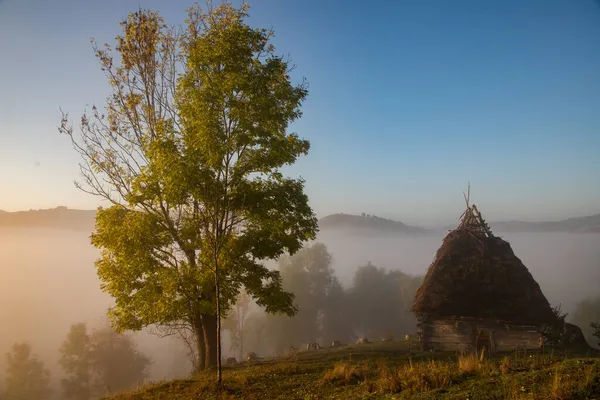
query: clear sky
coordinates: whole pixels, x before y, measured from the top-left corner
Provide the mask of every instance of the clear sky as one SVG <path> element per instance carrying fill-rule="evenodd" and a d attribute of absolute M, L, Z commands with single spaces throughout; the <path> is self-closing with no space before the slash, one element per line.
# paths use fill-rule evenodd
<path fill-rule="evenodd" d="M 311 153 L 288 171 L 305 178 L 312 205 L 320 217 L 333 212 L 359 213 L 365 212 L 422 225 L 453 221 L 463 212 L 462 192 L 471 180 L 473 200 L 489 219 L 547 220 L 600 213 L 600 2 L 596 0 L 424 0 L 382 1 L 254 0 L 250 4 L 250 25 L 275 28 L 277 51 L 290 56 L 296 65 L 295 78 L 306 77 L 311 85 L 303 116 L 292 128 L 312 143 Z M 109 43 L 119 31 L 119 22 L 138 6 L 159 10 L 168 23 L 182 23 L 189 1 L 105 0 L 0 0 L 0 209 L 11 211 L 65 205 L 71 208 L 95 208 L 97 199 L 76 191 L 72 183 L 78 176 L 77 159 L 67 139 L 56 132 L 60 119 L 59 107 L 78 117 L 86 103 L 101 105 L 109 90 L 91 50 L 90 37 Z"/>

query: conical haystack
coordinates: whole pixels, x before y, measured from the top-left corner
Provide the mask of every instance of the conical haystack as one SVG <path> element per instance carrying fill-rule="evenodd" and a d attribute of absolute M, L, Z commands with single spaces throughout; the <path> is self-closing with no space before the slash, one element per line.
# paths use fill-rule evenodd
<path fill-rule="evenodd" d="M 458 228 L 448 234 L 437 252 L 435 260 L 429 269 L 422 285 L 417 291 L 412 311 L 419 315 L 425 315 L 439 317 L 466 317 L 541 324 L 553 321 L 554 314 L 545 296 L 527 268 L 514 253 L 509 243 L 493 235 L 475 206 L 467 205 L 467 209 Z"/>

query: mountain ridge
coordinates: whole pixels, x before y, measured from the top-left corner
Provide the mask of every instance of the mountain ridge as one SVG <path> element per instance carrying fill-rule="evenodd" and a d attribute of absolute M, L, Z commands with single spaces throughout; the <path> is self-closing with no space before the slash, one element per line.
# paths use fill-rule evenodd
<path fill-rule="evenodd" d="M 81 230 L 86 230 L 91 232 L 94 229 L 96 210 L 85 210 L 69 209 L 63 205 L 55 208 L 12 212 L 0 211 L 0 228 L 47 228 L 58 229 Z"/>
<path fill-rule="evenodd" d="M 93 231 L 95 222 L 96 210 L 78 210 L 60 206 L 55 208 L 47 209 L 11 212 L 0 210 L 0 227 L 25 228 L 51 228 Z M 344 230 L 409 234 L 421 234 L 431 232 L 439 232 L 443 230 L 453 229 L 457 226 L 450 226 L 428 229 L 417 226 L 412 226 L 396 220 L 365 214 L 360 215 L 341 213 L 334 213 L 321 218 L 318 222 L 320 230 Z M 494 231 L 509 233 L 516 232 L 561 232 L 584 233 L 600 233 L 600 214 L 583 217 L 577 217 L 554 221 L 532 222 L 516 220 L 489 222 L 490 227 Z"/>

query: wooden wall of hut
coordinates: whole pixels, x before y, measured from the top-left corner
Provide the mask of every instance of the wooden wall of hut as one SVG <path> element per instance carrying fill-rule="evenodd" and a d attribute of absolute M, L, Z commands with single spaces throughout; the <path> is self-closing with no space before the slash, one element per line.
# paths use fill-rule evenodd
<path fill-rule="evenodd" d="M 541 347 L 541 335 L 537 326 L 488 320 L 466 319 L 440 319 L 428 318 L 419 322 L 419 340 L 424 350 L 453 351 L 465 352 L 478 351 L 485 347 L 487 352 L 508 351 L 518 349 L 536 349 Z"/>

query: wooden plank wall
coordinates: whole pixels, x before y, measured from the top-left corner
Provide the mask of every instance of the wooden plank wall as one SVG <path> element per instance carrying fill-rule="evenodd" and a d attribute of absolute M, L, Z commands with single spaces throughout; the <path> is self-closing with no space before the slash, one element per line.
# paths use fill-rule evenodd
<path fill-rule="evenodd" d="M 519 349 L 534 349 L 540 347 L 540 334 L 534 326 L 512 325 L 493 321 L 479 320 L 437 320 L 433 319 L 419 323 L 419 338 L 424 349 L 433 349 L 443 351 L 472 351 L 477 349 L 477 344 L 486 346 L 489 351 L 503 351 Z"/>

